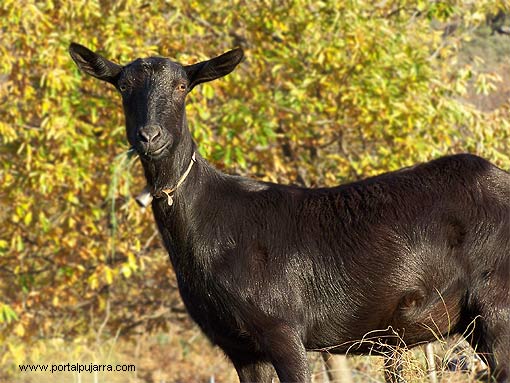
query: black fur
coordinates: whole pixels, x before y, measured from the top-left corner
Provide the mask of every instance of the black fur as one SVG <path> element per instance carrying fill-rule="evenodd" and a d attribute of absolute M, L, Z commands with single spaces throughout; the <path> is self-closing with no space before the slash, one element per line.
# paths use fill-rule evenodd
<path fill-rule="evenodd" d="M 174 205 L 168 206 L 166 198 L 155 198 L 152 205 L 155 218 L 177 276 L 181 296 L 191 316 L 213 343 L 221 347 L 232 361 L 242 381 L 270 381 L 273 366 L 282 382 L 310 382 L 310 373 L 305 355 L 306 350 L 328 349 L 340 353 L 382 353 L 402 343 L 412 346 L 454 333 L 463 333 L 487 362 L 496 382 L 508 382 L 510 359 L 510 175 L 482 158 L 466 154 L 445 157 L 423 164 L 333 188 L 310 189 L 262 182 L 224 174 L 211 167 L 197 152 L 197 162 L 184 182 L 174 194 Z M 122 93 L 129 141 L 139 151 L 147 180 L 156 196 L 163 188 L 173 188 L 187 167 L 196 148 L 189 132 L 185 116 L 185 93 L 195 85 L 227 74 L 240 62 L 243 51 L 234 50 L 212 60 L 186 67 L 163 58 L 140 59 L 122 68 L 113 83 Z M 70 49 L 77 64 L 89 73 L 104 58 L 74 43 Z M 139 138 L 148 125 L 160 129 L 150 146 Z M 92 75 L 99 78 L 106 72 L 104 80 L 112 83 L 112 65 L 108 64 Z"/>

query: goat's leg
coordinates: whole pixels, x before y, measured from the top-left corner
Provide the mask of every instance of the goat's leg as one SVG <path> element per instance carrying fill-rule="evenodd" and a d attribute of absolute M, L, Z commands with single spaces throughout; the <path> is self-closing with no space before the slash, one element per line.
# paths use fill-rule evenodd
<path fill-rule="evenodd" d="M 468 339 L 472 346 L 480 357 L 489 366 L 490 381 L 500 383 L 510 383 L 510 307 L 501 308 L 492 306 L 485 314 L 481 314 L 473 323 L 473 330 L 471 335 Z"/>
<path fill-rule="evenodd" d="M 489 368 L 489 382 L 494 383 L 510 383 L 510 372 L 509 368 L 510 364 L 510 350 L 509 352 L 510 343 L 507 337 L 506 345 L 502 338 L 498 345 L 490 344 L 490 336 L 486 335 L 485 331 L 476 331 L 476 333 L 481 333 L 469 340 L 478 355 L 485 363 Z"/>
<path fill-rule="evenodd" d="M 233 363 L 239 377 L 240 383 L 271 383 L 276 376 L 275 371 L 271 364 L 267 362 L 254 359 L 250 360 L 249 358 L 243 357 L 237 357 L 235 356 L 230 358 Z"/>
<path fill-rule="evenodd" d="M 403 350 L 397 347 L 389 354 L 384 356 L 384 371 L 385 379 L 386 383 L 407 383 L 403 377 Z"/>
<path fill-rule="evenodd" d="M 262 342 L 266 354 L 272 363 L 277 373 L 279 379 L 281 383 L 307 383 L 311 382 L 311 377 L 305 348 L 297 331 L 289 326 L 283 325 L 278 325 L 270 329 L 265 329 L 262 336 Z"/>
<path fill-rule="evenodd" d="M 276 376 L 274 369 L 270 362 L 265 358 L 263 354 L 247 350 L 233 349 L 224 345 L 218 344 L 223 350 L 233 364 L 239 377 L 240 383 L 271 383 Z"/>
<path fill-rule="evenodd" d="M 491 373 L 492 378 L 499 383 L 510 383 L 510 307 L 506 311 L 508 320 L 499 327 L 500 332 L 497 337 L 493 350 L 496 362 L 494 368 Z"/>

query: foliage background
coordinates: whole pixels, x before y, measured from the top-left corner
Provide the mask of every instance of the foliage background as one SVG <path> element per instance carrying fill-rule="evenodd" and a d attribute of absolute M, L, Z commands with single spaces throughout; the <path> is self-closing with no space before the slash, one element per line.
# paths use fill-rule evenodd
<path fill-rule="evenodd" d="M 466 151 L 484 156 L 504 169 L 510 169 L 509 85 L 497 74 L 500 67 L 510 68 L 507 61 L 492 60 L 492 67 L 477 56 L 476 39 L 481 34 L 498 47 L 498 56 L 510 58 L 508 37 L 490 36 L 486 16 L 510 8 L 508 1 L 421 1 L 391 0 L 375 3 L 367 0 L 331 1 L 287 0 L 172 1 L 4 0 L 0 6 L 0 202 L 0 366 L 26 361 L 38 340 L 57 339 L 76 343 L 114 339 L 150 330 L 190 328 L 166 256 L 159 241 L 150 211 L 140 211 L 132 197 L 145 186 L 138 163 L 127 155 L 120 98 L 111 87 L 80 74 L 66 51 L 70 41 L 79 42 L 122 64 L 140 56 L 164 55 L 186 64 L 208 58 L 240 45 L 246 50 L 246 61 L 230 76 L 195 89 L 188 102 L 188 118 L 202 154 L 220 169 L 267 180 L 315 186 L 333 185 L 424 161 L 446 154 Z M 492 91 L 502 95 L 496 103 L 484 104 L 484 97 Z"/>

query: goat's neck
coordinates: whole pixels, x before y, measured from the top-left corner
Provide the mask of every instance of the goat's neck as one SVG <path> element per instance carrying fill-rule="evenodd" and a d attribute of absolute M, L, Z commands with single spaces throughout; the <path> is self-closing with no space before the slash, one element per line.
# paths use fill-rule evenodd
<path fill-rule="evenodd" d="M 180 142 L 174 153 L 166 158 L 156 162 L 143 162 L 145 174 L 148 184 L 156 193 L 166 188 L 173 188 L 189 166 L 192 155 L 196 153 L 196 160 L 185 180 L 173 194 L 173 203 L 170 207 L 167 197 L 158 197 L 154 198 L 152 205 L 155 218 L 161 234 L 171 258 L 174 267 L 184 274 L 199 266 L 204 272 L 207 265 L 196 256 L 192 254 L 191 243 L 200 220 L 204 213 L 203 201 L 208 199 L 208 195 L 213 192 L 218 179 L 222 178 L 220 173 L 196 152 L 196 145 L 193 140 L 188 129 L 185 129 Z"/>

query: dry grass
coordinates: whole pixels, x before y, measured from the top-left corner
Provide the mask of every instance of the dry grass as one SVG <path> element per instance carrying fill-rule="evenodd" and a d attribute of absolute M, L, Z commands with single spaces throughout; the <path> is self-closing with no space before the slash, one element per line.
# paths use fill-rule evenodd
<path fill-rule="evenodd" d="M 60 340 L 53 340 L 38 344 L 24 363 L 41 364 L 91 363 L 102 364 L 133 364 L 136 368 L 136 372 L 101 372 L 95 373 L 83 372 L 79 374 L 75 372 L 58 372 L 54 373 L 44 372 L 21 372 L 16 364 L 14 370 L 3 376 L 0 372 L 0 383 L 8 382 L 39 383 L 67 382 L 78 383 L 150 383 L 177 382 L 181 383 L 202 382 L 209 382 L 212 376 L 218 382 L 234 382 L 237 376 L 232 366 L 218 349 L 214 350 L 198 329 L 185 330 L 176 327 L 167 332 L 154 335 L 141 335 L 129 340 L 108 341 L 99 346 L 95 344 L 77 343 L 66 343 Z"/>
<path fill-rule="evenodd" d="M 137 372 L 101 372 L 96 374 L 87 372 L 79 374 L 68 372 L 51 373 L 19 372 L 19 368 L 2 379 L 0 374 L 0 382 L 43 383 L 63 382 L 76 383 L 154 383 L 237 382 L 237 376 L 234 369 L 219 350 L 211 346 L 197 328 L 184 331 L 176 327 L 168 332 L 155 335 L 140 335 L 133 339 L 106 342 L 99 347 L 91 345 L 74 343 L 65 343 L 60 340 L 45 341 L 24 363 L 86 363 L 134 364 Z M 443 383 L 474 383 L 477 370 L 473 369 L 468 373 L 454 372 L 448 371 L 449 365 L 447 360 L 459 360 L 458 349 L 462 343 L 457 340 L 435 342 L 435 349 L 439 381 Z M 380 357 L 348 356 L 348 362 L 353 383 L 384 383 L 384 360 Z M 426 356 L 423 348 L 419 347 L 404 354 L 404 375 L 409 383 L 422 383 L 428 381 Z M 309 357 L 314 383 L 329 382 L 319 353 L 310 353 Z M 462 353 L 468 356 L 472 351 Z"/>

